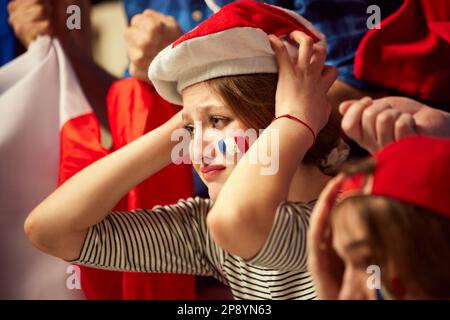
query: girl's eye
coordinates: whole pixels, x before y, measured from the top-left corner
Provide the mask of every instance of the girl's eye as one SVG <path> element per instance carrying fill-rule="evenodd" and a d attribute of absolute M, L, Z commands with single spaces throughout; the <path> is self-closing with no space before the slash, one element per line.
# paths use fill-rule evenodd
<path fill-rule="evenodd" d="M 220 129 L 226 126 L 230 121 L 230 119 L 222 117 L 215 116 L 211 116 L 210 118 L 210 122 L 211 122 L 214 128 L 219 129 Z"/>
<path fill-rule="evenodd" d="M 375 263 L 374 259 L 370 256 L 364 256 L 358 259 L 357 260 L 355 264 L 357 267 L 365 269 L 369 266 L 372 265 L 376 264 Z"/>
<path fill-rule="evenodd" d="M 193 136 L 193 135 L 195 131 L 195 127 L 192 125 L 185 125 L 184 128 L 185 129 L 188 131 L 191 136 Z"/>

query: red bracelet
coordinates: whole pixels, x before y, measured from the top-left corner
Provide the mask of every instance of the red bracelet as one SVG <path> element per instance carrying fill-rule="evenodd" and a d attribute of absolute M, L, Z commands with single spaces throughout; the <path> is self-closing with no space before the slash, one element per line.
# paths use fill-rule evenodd
<path fill-rule="evenodd" d="M 305 126 L 311 133 L 313 137 L 313 144 L 311 145 L 314 145 L 316 141 L 316 134 L 315 134 L 313 129 L 306 123 L 300 119 L 296 117 L 289 114 L 285 114 L 275 118 L 275 119 L 272 120 L 272 123 L 277 120 L 281 118 L 288 118 L 296 121 Z"/>

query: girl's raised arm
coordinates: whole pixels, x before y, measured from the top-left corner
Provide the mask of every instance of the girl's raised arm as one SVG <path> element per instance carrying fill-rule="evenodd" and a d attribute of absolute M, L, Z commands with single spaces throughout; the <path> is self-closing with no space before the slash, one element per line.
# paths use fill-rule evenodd
<path fill-rule="evenodd" d="M 90 165 L 75 175 L 56 190 L 36 207 L 29 215 L 25 222 L 25 232 L 34 245 L 44 252 L 70 261 L 78 258 L 86 235 L 89 228 L 103 220 L 117 203 L 129 190 L 166 166 L 171 163 L 171 150 L 176 142 L 171 142 L 171 135 L 174 130 L 182 127 L 181 111 L 163 125 L 115 152 Z"/>
<path fill-rule="evenodd" d="M 208 217 L 208 225 L 215 240 L 224 250 L 246 259 L 251 259 L 257 255 L 269 236 L 279 204 L 287 199 L 292 178 L 305 154 L 314 142 L 314 138 L 327 122 L 331 111 L 326 95 L 328 90 L 337 77 L 336 68 L 325 67 L 326 49 L 322 46 L 313 44 L 313 40 L 305 34 L 295 30 L 291 35 L 291 40 L 300 44 L 297 62 L 292 61 L 283 43 L 276 36 L 269 36 L 279 67 L 279 77 L 276 96 L 276 117 L 282 116 L 287 114 L 303 121 L 306 125 L 285 117 L 274 122 L 265 130 L 242 158 L 223 187 Z M 278 168 L 276 173 L 268 175 L 262 174 L 266 165 L 260 162 L 252 163 L 251 159 L 258 159 L 259 150 L 272 150 L 278 148 L 279 157 Z M 270 136 L 278 131 L 278 140 L 275 144 Z"/>

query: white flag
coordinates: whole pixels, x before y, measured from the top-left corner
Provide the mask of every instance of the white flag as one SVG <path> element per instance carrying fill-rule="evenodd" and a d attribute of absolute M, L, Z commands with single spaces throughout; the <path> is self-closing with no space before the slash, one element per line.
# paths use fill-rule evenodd
<path fill-rule="evenodd" d="M 0 69 L 0 262 L 1 266 L 0 277 L 0 299 L 74 299 L 83 297 L 81 290 L 74 283 L 76 276 L 69 264 L 38 251 L 27 238 L 23 230 L 23 224 L 29 212 L 56 188 L 58 180 L 61 129 L 68 120 L 82 115 L 93 114 L 81 89 L 73 70 L 58 41 L 47 37 L 41 37 L 32 43 L 28 51 Z"/>

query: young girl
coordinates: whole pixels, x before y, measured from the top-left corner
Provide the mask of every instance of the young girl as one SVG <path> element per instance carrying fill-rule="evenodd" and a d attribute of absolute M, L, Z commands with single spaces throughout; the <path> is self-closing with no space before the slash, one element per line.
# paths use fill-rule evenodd
<path fill-rule="evenodd" d="M 413 137 L 404 139 L 388 146 L 379 152 L 372 158 L 350 166 L 345 171 L 347 177 L 341 175 L 329 184 L 322 194 L 311 218 L 310 249 L 310 269 L 313 275 L 319 298 L 331 299 L 450 299 L 450 196 L 448 164 L 450 160 L 450 139 L 420 137 Z M 337 191 L 343 189 L 339 202 L 334 206 Z"/>
<path fill-rule="evenodd" d="M 331 123 L 319 134 L 328 121 L 330 110 L 326 93 L 338 75 L 334 68 L 324 67 L 326 51 L 316 35 L 304 25 L 305 21 L 290 11 L 252 1 L 241 1 L 226 6 L 200 26 L 160 53 L 150 67 L 151 79 L 157 91 L 168 101 L 183 103 L 183 110 L 162 126 L 86 168 L 64 184 L 32 211 L 25 224 L 25 231 L 32 242 L 42 251 L 77 264 L 113 270 L 181 273 L 213 276 L 229 285 L 236 299 L 310 299 L 315 297 L 315 291 L 306 268 L 306 232 L 310 213 L 315 200 L 330 178 L 328 174 L 343 158 L 338 137 L 339 123 Z M 190 158 L 194 161 L 194 167 L 208 187 L 211 200 L 199 198 L 180 200 L 177 204 L 127 212 L 110 212 L 114 205 L 127 191 L 171 162 L 171 152 L 178 143 L 171 140 L 172 132 L 183 127 L 192 135 Z M 205 150 L 218 142 L 201 134 L 202 129 L 213 131 L 216 137 L 225 138 L 228 129 L 266 128 L 236 164 L 226 161 L 223 144 L 209 153 Z M 258 159 L 259 149 L 279 152 L 277 172 L 262 176 L 263 164 L 259 161 L 252 163 L 248 159 Z M 272 35 L 267 39 L 267 34 L 275 34 L 301 46 L 291 57 L 284 43 Z"/>

